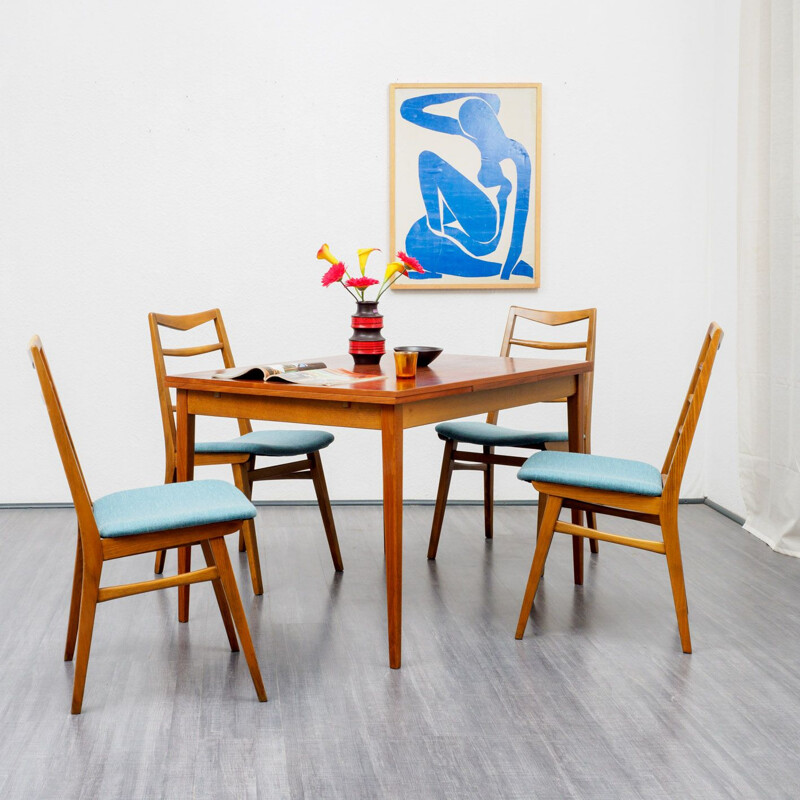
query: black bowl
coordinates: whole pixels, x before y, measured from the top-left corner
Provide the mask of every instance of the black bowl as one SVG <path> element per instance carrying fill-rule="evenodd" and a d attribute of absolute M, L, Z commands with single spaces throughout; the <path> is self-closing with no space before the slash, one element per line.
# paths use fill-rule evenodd
<path fill-rule="evenodd" d="M 438 347 L 424 346 L 404 346 L 393 348 L 397 351 L 404 352 L 418 352 L 417 363 L 417 367 L 426 367 L 442 353 L 443 349 Z"/>

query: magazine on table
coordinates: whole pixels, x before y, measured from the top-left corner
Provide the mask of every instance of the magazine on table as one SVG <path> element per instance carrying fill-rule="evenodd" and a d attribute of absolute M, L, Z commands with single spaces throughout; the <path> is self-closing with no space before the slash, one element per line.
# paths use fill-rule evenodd
<path fill-rule="evenodd" d="M 256 380 L 286 382 L 300 385 L 321 386 L 354 383 L 366 380 L 373 380 L 380 375 L 366 375 L 339 368 L 327 368 L 324 362 L 307 362 L 297 361 L 229 368 L 216 371 L 211 378 L 230 380 Z"/>

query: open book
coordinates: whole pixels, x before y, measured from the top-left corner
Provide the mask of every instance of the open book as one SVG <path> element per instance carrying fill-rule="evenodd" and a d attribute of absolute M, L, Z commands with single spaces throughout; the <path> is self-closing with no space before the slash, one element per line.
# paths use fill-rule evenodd
<path fill-rule="evenodd" d="M 327 368 L 323 362 L 285 362 L 267 365 L 257 365 L 238 368 L 229 368 L 216 371 L 212 378 L 217 379 L 280 381 L 296 384 L 316 386 L 327 386 L 341 384 L 354 383 L 365 380 L 373 380 L 378 376 L 361 374 L 338 368 Z"/>

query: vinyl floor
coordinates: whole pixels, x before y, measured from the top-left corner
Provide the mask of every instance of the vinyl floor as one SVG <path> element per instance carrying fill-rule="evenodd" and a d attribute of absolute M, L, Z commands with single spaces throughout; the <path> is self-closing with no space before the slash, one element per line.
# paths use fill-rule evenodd
<path fill-rule="evenodd" d="M 797 798 L 800 794 L 800 561 L 778 555 L 705 505 L 686 505 L 680 513 L 694 655 L 681 654 L 665 561 L 661 556 L 601 543 L 599 556 L 588 556 L 584 587 L 573 586 L 569 537 L 557 536 L 524 640 L 513 636 L 534 544 L 534 508 L 498 507 L 494 541 L 483 539 L 481 508 L 455 505 L 448 510 L 437 562 L 425 560 L 431 507 L 406 508 L 402 670 L 388 669 L 380 508 L 334 507 L 346 572 L 334 574 L 317 510 L 312 507 L 264 507 L 259 510 L 258 527 L 267 592 L 257 599 L 250 590 L 246 559 L 229 543 L 269 697 L 268 704 L 257 703 L 243 656 L 230 653 L 210 586 L 192 587 L 192 620 L 178 625 L 176 589 L 106 603 L 99 607 L 82 716 L 69 715 L 73 666 L 62 661 L 74 547 L 74 514 L 66 509 L 0 510 L 0 798 L 92 798 L 349 798 Z M 153 573 L 150 555 L 108 564 L 104 584 L 145 579 Z M 615 521 L 617 531 L 653 532 L 637 522 Z M 169 554 L 166 571 L 175 571 L 175 555 Z"/>

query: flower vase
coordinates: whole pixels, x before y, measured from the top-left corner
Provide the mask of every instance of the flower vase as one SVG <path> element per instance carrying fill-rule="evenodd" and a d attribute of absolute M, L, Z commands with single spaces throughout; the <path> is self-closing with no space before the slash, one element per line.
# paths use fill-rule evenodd
<path fill-rule="evenodd" d="M 383 325 L 383 315 L 379 313 L 377 301 L 357 301 L 355 314 L 351 318 L 353 333 L 349 340 L 349 351 L 356 365 L 377 365 L 385 352 L 385 340 L 381 332 Z"/>

